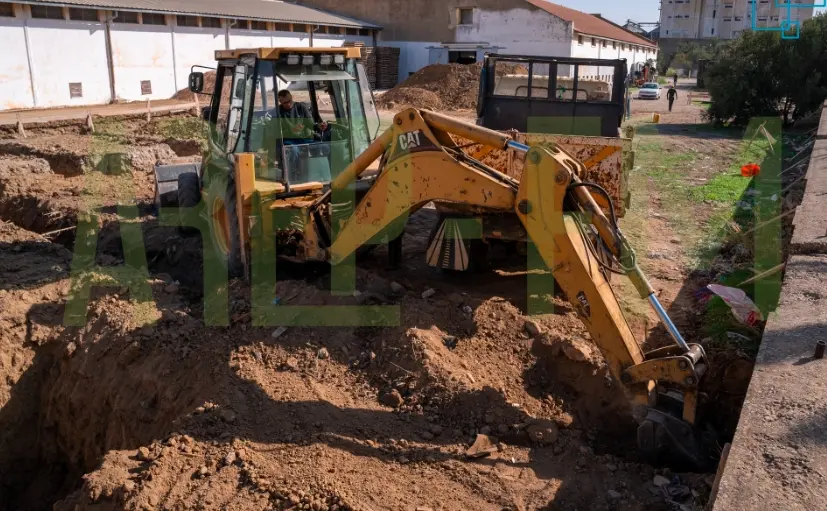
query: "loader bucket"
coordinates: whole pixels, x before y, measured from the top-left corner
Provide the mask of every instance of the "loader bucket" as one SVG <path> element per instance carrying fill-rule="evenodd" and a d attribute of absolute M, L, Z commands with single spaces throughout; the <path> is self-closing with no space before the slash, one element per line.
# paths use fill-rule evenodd
<path fill-rule="evenodd" d="M 155 165 L 155 204 L 157 208 L 166 207 L 174 207 L 178 205 L 178 196 L 177 192 L 179 175 L 189 172 L 194 172 L 199 173 L 201 163 L 188 163 L 186 164 L 160 165 Z"/>

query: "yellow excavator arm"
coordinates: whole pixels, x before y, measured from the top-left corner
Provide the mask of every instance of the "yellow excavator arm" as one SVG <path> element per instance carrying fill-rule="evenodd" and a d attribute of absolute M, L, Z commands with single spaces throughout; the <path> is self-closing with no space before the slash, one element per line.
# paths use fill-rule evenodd
<path fill-rule="evenodd" d="M 515 213 L 556 281 L 581 318 L 617 380 L 623 384 L 632 402 L 646 408 L 638 432 L 639 447 L 652 457 L 677 455 L 695 465 L 702 466 L 707 458 L 696 433 L 698 388 L 708 364 L 702 346 L 686 343 L 656 297 L 654 291 L 636 263 L 634 252 L 619 230 L 611 210 L 608 218 L 591 193 L 601 191 L 600 187 L 580 180 L 587 173 L 584 165 L 554 145 L 529 148 L 500 133 L 426 110 L 408 109 L 397 114 L 392 125 L 330 183 L 333 193 L 350 185 L 378 158 L 382 158 L 381 170 L 370 189 L 342 224 L 329 250 L 332 264 L 341 262 L 382 231 L 428 203 L 455 204 L 482 213 Z M 615 262 L 615 270 L 629 277 L 642 298 L 649 301 L 676 344 L 644 354 L 627 322 L 595 252 L 583 229 L 592 225 Z M 519 182 L 461 153 L 450 134 L 496 149 L 512 148 L 526 152 L 526 165 Z M 612 203 L 603 189 L 604 203 Z"/>

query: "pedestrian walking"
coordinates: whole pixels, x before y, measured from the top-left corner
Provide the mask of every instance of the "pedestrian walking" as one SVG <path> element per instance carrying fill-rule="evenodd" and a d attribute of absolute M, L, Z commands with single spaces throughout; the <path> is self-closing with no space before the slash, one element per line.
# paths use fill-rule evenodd
<path fill-rule="evenodd" d="M 676 73 L 673 78 L 674 82 L 674 86 L 676 87 L 678 83 L 678 76 Z"/>
<path fill-rule="evenodd" d="M 672 112 L 673 104 L 675 100 L 677 97 L 677 92 L 675 88 L 671 86 L 667 93 L 667 96 L 669 112 Z"/>

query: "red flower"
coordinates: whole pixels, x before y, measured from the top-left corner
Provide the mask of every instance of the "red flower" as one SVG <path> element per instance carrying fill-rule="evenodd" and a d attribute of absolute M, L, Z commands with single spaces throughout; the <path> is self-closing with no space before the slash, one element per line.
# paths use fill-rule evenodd
<path fill-rule="evenodd" d="M 760 173 L 760 166 L 754 163 L 750 163 L 741 167 L 741 175 L 744 177 L 754 177 Z"/>

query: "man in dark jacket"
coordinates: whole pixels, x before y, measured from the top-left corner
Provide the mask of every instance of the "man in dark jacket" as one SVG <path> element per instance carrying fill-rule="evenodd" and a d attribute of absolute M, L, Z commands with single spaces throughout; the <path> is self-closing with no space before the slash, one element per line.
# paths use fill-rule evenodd
<path fill-rule="evenodd" d="M 672 110 L 673 104 L 675 100 L 677 97 L 677 92 L 675 88 L 674 87 L 670 87 L 667 93 L 667 97 L 669 110 L 670 113 Z"/>
<path fill-rule="evenodd" d="M 282 120 L 282 132 L 285 143 L 289 145 L 309 143 L 313 141 L 315 123 L 310 109 L 303 102 L 294 102 L 290 91 L 285 89 L 278 92 L 278 98 L 279 108 L 278 115 Z M 326 128 L 326 123 L 322 122 L 319 127 L 324 132 Z"/>
<path fill-rule="evenodd" d="M 290 90 L 284 89 L 279 92 L 277 97 L 279 105 L 278 110 L 278 115 L 281 128 L 282 138 L 287 160 L 285 165 L 288 169 L 290 182 L 304 182 L 307 176 L 307 148 L 302 149 L 290 146 L 309 144 L 322 139 L 315 139 L 317 129 L 323 135 L 327 129 L 327 123 L 323 121 L 316 125 L 310 108 L 302 102 L 294 102 Z"/>

